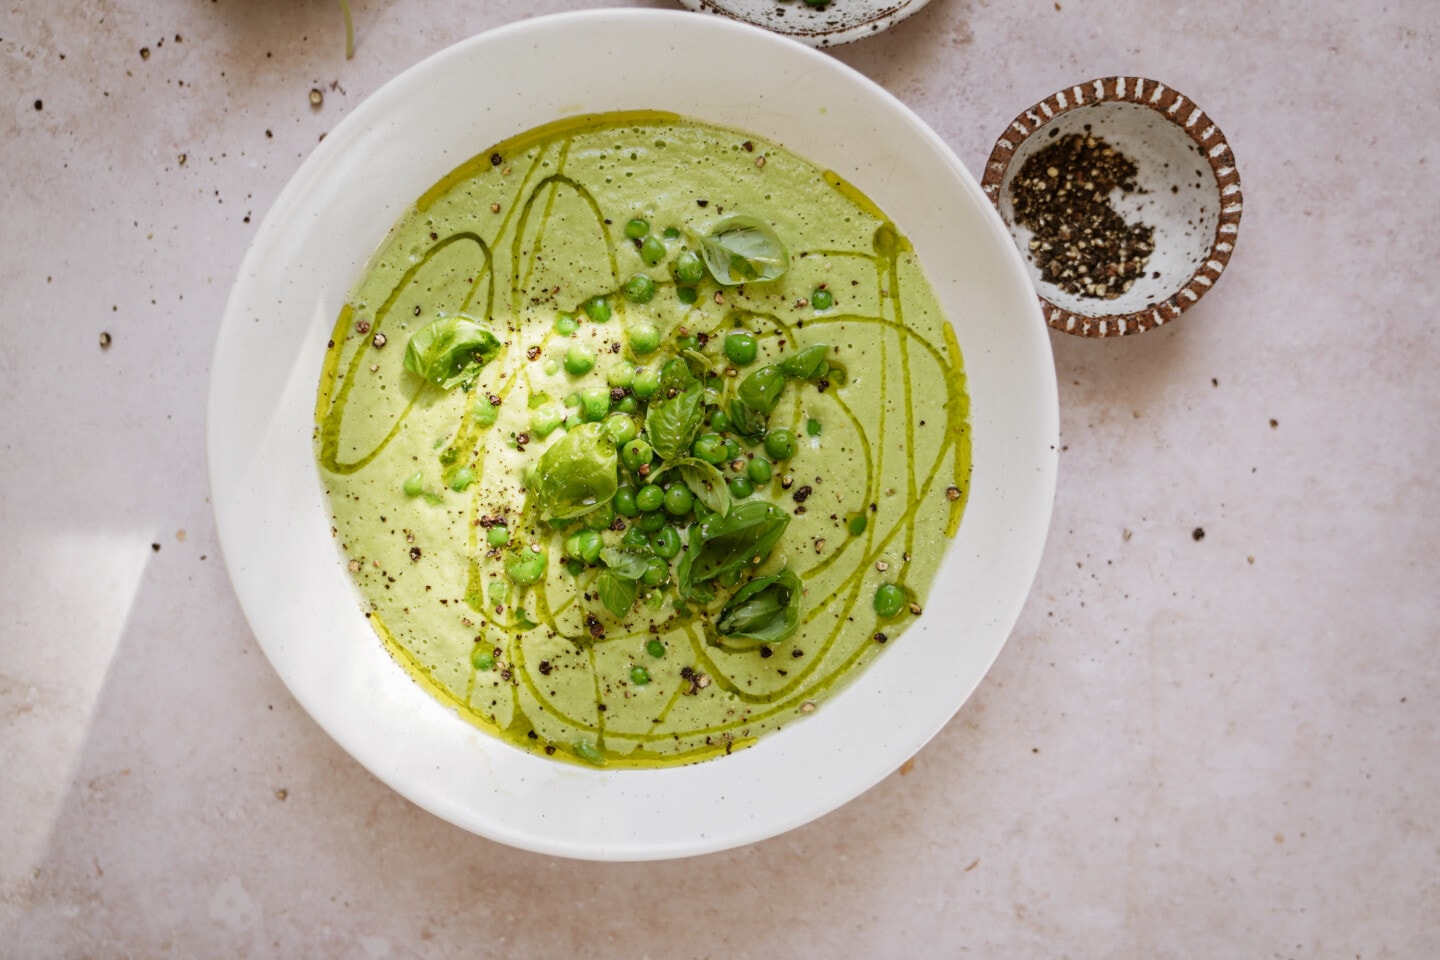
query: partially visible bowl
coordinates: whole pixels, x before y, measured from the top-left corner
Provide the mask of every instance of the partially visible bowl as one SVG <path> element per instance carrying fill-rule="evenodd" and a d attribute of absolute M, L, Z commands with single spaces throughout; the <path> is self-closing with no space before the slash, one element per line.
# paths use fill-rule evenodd
<path fill-rule="evenodd" d="M 940 730 L 976 687 L 1004 644 L 1029 591 L 1048 529 L 1057 468 L 1058 407 L 1050 346 L 1023 265 L 978 185 L 935 133 L 888 93 L 835 59 L 753 27 L 691 13 L 631 9 L 538 17 L 483 34 L 436 54 L 385 85 L 344 119 L 301 166 L 265 218 L 237 277 L 217 341 L 209 402 L 208 449 L 217 526 L 234 587 L 259 643 L 298 701 L 339 744 L 382 780 L 427 810 L 490 839 L 550 854 L 599 859 L 660 859 L 734 847 L 793 828 L 841 805 L 889 774 Z M 333 536 L 312 445 L 316 389 L 332 326 L 353 285 L 398 216 L 452 169 L 492 145 L 536 126 L 583 113 L 639 109 L 670 111 L 765 136 L 833 171 L 877 202 L 911 239 L 963 349 L 970 402 L 973 465 L 967 512 L 940 568 L 924 616 L 820 710 L 730 756 L 683 767 L 626 770 L 583 768 L 527 754 L 471 726 L 421 688 L 389 655 L 368 622 Z M 693 66 L 698 50 L 718 63 L 745 63 L 723 85 Z"/>
<path fill-rule="evenodd" d="M 693 10 L 718 14 L 752 24 L 816 47 L 839 45 L 861 39 L 886 29 L 915 13 L 930 0 L 833 0 L 821 6 L 813 6 L 801 0 L 679 0 L 682 4 Z"/>
<path fill-rule="evenodd" d="M 983 172 L 982 188 L 995 204 L 1024 257 L 1050 327 L 1086 337 L 1112 337 L 1142 332 L 1176 319 L 1215 285 L 1231 258 L 1244 205 L 1233 150 L 1216 124 L 1189 98 L 1160 82 L 1143 78 L 1110 77 L 1079 84 L 1054 93 L 1017 116 L 997 140 Z M 1016 197 L 1027 162 L 1058 142 L 1077 135 L 1109 146 L 1135 163 L 1134 191 L 1113 190 L 1107 202 L 1129 224 L 1153 227 L 1153 250 L 1143 270 L 1113 298 L 1077 291 L 1074 280 L 1057 280 L 1041 266 L 1054 251 L 1044 245 L 1054 238 L 1038 235 L 1017 216 Z M 1046 168 L 1031 169 L 1026 184 L 1046 179 Z M 1057 182 L 1055 167 L 1048 167 L 1051 185 Z"/>

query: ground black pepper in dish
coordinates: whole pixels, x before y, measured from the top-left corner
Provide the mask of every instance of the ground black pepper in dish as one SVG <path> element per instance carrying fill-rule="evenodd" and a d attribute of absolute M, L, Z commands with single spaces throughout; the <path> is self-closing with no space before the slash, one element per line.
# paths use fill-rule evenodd
<path fill-rule="evenodd" d="M 1129 224 L 1111 206 L 1108 195 L 1117 188 L 1126 193 L 1137 191 L 1135 163 L 1098 137 L 1077 133 L 1059 138 L 1027 159 L 1013 183 L 1013 203 L 1016 220 L 1034 233 L 1029 250 L 1044 279 L 1072 295 L 1112 300 L 1129 290 L 1134 280 L 1142 275 L 1153 249 L 1153 228 L 1143 223 Z"/>

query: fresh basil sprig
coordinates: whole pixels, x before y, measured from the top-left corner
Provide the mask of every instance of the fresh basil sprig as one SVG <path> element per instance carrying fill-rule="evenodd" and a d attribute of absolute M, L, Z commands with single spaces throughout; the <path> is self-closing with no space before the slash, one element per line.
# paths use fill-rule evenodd
<path fill-rule="evenodd" d="M 623 578 L 610 569 L 601 573 L 596 582 L 596 589 L 602 603 L 611 614 L 618 618 L 625 616 L 633 606 L 638 590 L 636 579 Z"/>
<path fill-rule="evenodd" d="M 672 469 L 676 469 L 685 484 L 700 502 L 712 512 L 723 515 L 729 511 L 731 502 L 724 475 L 715 465 L 696 457 L 686 456 L 663 464 L 648 476 L 647 483 L 657 483 L 660 476 Z"/>
<path fill-rule="evenodd" d="M 769 501 L 751 500 L 734 507 L 725 515 L 714 514 L 691 528 L 689 543 L 679 562 L 677 570 L 677 585 L 681 598 L 689 598 L 696 584 L 710 579 L 739 573 L 762 563 L 770 554 L 783 535 L 791 516 L 784 509 Z"/>
<path fill-rule="evenodd" d="M 815 343 L 789 356 L 781 362 L 780 368 L 786 376 L 798 379 L 815 380 L 825 376 L 829 368 L 827 357 L 830 347 L 823 343 Z"/>
<path fill-rule="evenodd" d="M 646 413 L 645 429 L 654 450 L 664 461 L 674 460 L 687 455 L 701 426 L 704 409 L 704 387 L 698 382 L 693 382 L 682 391 L 667 399 L 652 399 Z"/>
<path fill-rule="evenodd" d="M 618 489 L 618 456 L 613 440 L 599 422 L 580 424 L 569 431 L 544 452 L 538 462 L 533 481 L 536 503 L 543 516 L 552 520 L 565 520 L 584 515 L 608 502 Z"/>
<path fill-rule="evenodd" d="M 757 645 L 778 643 L 792 636 L 798 628 L 803 587 L 799 577 L 786 568 L 773 576 L 754 578 L 741 587 L 725 605 L 716 623 L 716 644 L 728 650 L 740 651 L 754 649 Z"/>
<path fill-rule="evenodd" d="M 637 580 L 644 574 L 649 560 L 655 554 L 648 548 L 622 544 L 603 548 L 599 557 L 611 573 L 619 578 L 632 581 Z"/>
<path fill-rule="evenodd" d="M 751 282 L 774 281 L 788 270 L 788 252 L 769 225 L 757 218 L 745 215 L 734 215 L 719 222 L 708 235 L 700 239 L 702 256 L 712 276 L 719 284 L 728 286 Z"/>
<path fill-rule="evenodd" d="M 446 390 L 474 378 L 485 364 L 495 357 L 502 345 L 486 325 L 464 314 L 455 314 L 438 318 L 415 332 L 409 339 L 403 361 L 405 369 Z"/>

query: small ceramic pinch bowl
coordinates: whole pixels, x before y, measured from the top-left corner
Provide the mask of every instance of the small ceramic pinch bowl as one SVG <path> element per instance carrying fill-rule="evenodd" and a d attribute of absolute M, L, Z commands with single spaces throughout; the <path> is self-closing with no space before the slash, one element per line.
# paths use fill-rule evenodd
<path fill-rule="evenodd" d="M 1108 76 L 1060 90 L 1018 115 L 996 142 L 983 173 L 982 189 L 997 207 L 1030 271 L 1047 323 L 1055 329 L 1086 337 L 1113 337 L 1143 332 L 1178 318 L 1217 282 L 1232 255 L 1244 203 L 1232 148 L 1216 124 L 1190 98 L 1153 79 Z M 1041 236 L 1029 226 L 1036 220 L 1017 215 L 1017 195 L 1028 190 L 1031 198 L 1065 180 L 1055 166 L 1028 162 L 1075 134 L 1110 147 L 1134 164 L 1133 184 L 1112 189 L 1102 200 L 1131 228 L 1151 227 L 1148 258 L 1130 259 L 1119 267 L 1122 280 L 1103 289 L 1079 287 L 1084 277 L 1057 278 L 1044 264 L 1056 255 L 1057 236 L 1080 236 L 1063 223 L 1063 234 Z"/>
<path fill-rule="evenodd" d="M 718 14 L 755 25 L 815 47 L 827 47 L 855 41 L 887 29 L 921 9 L 930 0 L 835 0 L 820 6 L 812 6 L 802 0 L 679 0 L 683 5 L 693 10 Z"/>

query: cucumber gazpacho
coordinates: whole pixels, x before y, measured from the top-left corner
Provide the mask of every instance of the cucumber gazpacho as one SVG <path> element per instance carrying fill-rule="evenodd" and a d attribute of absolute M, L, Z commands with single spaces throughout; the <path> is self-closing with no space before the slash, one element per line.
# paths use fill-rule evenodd
<path fill-rule="evenodd" d="M 968 405 L 960 349 L 910 245 L 883 212 L 850 185 L 770 141 L 667 114 L 627 113 L 580 117 L 519 135 L 460 166 L 419 199 L 383 242 L 337 319 L 318 389 L 315 446 L 337 536 L 372 626 L 395 659 L 436 698 L 515 746 L 559 759 L 609 766 L 660 766 L 722 756 L 820 705 L 920 615 L 945 546 L 959 526 L 969 477 Z"/>

